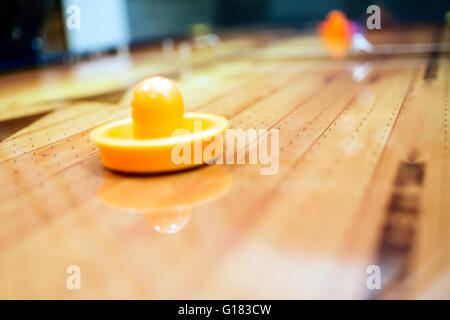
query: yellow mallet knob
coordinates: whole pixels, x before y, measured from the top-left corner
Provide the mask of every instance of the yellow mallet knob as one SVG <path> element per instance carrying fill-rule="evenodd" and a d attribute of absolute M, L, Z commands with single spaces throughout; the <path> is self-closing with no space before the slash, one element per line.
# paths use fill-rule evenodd
<path fill-rule="evenodd" d="M 153 139 L 157 138 L 170 137 L 174 130 L 178 129 L 182 126 L 184 111 L 184 105 L 181 93 L 177 86 L 172 80 L 158 76 L 154 76 L 145 79 L 138 83 L 133 92 L 131 104 L 133 124 L 133 134 L 135 139 Z"/>

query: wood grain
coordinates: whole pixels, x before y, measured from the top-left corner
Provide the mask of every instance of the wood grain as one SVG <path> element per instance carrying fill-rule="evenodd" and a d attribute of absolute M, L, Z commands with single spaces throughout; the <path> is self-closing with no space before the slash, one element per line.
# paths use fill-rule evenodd
<path fill-rule="evenodd" d="M 450 174 L 448 122 L 450 67 L 446 50 L 417 54 L 396 53 L 379 55 L 353 54 L 342 60 L 331 60 L 315 35 L 282 30 L 270 32 L 228 33 L 216 48 L 194 49 L 189 57 L 163 53 L 157 45 L 135 50 L 126 55 L 0 76 L 0 298 L 57 299 L 100 298 L 194 299 L 201 298 L 343 298 L 366 299 L 401 298 L 450 298 Z M 279 129 L 279 171 L 274 175 L 260 175 L 260 165 L 242 164 L 216 165 L 175 174 L 140 177 L 126 176 L 103 170 L 98 151 L 88 138 L 89 130 L 102 123 L 129 116 L 130 89 L 134 83 L 151 74 L 163 74 L 174 78 L 182 89 L 187 109 L 221 114 L 228 118 L 232 129 Z M 417 26 L 382 30 L 366 35 L 374 45 L 395 45 L 439 42 L 443 48 L 449 44 L 449 30 L 435 27 Z M 371 264 L 381 267 L 381 290 L 368 290 L 366 270 Z M 81 290 L 68 290 L 66 268 L 75 264 L 81 269 Z M 246 153 L 258 147 L 256 139 L 246 146 Z"/>

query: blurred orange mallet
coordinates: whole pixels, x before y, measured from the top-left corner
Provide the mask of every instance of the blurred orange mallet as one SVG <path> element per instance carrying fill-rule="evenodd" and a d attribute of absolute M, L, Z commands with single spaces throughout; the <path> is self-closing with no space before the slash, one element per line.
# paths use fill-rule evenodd
<path fill-rule="evenodd" d="M 325 21 L 320 23 L 318 27 L 318 31 L 321 38 L 325 45 L 329 51 L 332 57 L 339 58 L 345 56 L 350 47 L 352 42 L 353 28 L 351 22 L 347 18 L 344 13 L 338 10 L 334 10 L 329 12 Z"/>

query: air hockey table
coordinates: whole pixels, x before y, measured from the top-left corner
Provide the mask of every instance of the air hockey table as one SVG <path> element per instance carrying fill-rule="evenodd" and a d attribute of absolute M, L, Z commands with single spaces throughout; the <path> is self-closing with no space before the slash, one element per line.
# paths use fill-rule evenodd
<path fill-rule="evenodd" d="M 295 299 L 328 298 L 333 299 L 450 298 L 450 210 L 449 57 L 450 29 L 444 26 L 412 25 L 369 31 L 365 36 L 374 48 L 373 52 L 351 52 L 341 59 L 332 59 L 314 32 L 292 29 L 227 31 L 219 34 L 220 42 L 214 46 L 195 46 L 190 39 L 181 40 L 183 51 L 153 43 L 116 54 L 0 75 L 0 299 Z M 97 148 L 89 139 L 89 131 L 100 124 L 129 116 L 130 87 L 149 75 L 165 75 L 178 83 L 183 93 L 186 110 L 210 112 L 225 116 L 233 129 L 279 129 L 279 166 L 275 175 L 261 175 L 259 164 L 216 164 L 173 174 L 129 176 L 103 169 Z M 75 269 L 79 276 L 75 289 L 68 283 Z M 370 286 L 371 277 L 379 272 L 379 287 Z M 250 141 L 242 152 L 249 153 L 256 145 Z"/>

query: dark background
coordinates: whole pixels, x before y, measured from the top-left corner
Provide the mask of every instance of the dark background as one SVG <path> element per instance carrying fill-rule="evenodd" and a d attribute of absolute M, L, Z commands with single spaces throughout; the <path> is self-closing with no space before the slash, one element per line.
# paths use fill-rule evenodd
<path fill-rule="evenodd" d="M 350 19 L 364 23 L 366 16 L 366 8 L 373 3 L 381 7 L 382 25 L 398 23 L 419 22 L 445 22 L 445 14 L 450 8 L 449 1 L 402 1 L 396 0 L 380 1 L 318 0 L 307 1 L 303 0 L 119 0 L 124 2 L 126 22 L 129 29 L 128 44 L 133 45 L 159 40 L 169 36 L 191 33 L 193 25 L 200 23 L 208 26 L 213 30 L 233 28 L 292 26 L 296 27 L 311 26 L 322 20 L 331 9 L 341 9 Z M 12 70 L 26 66 L 40 65 L 63 60 L 69 55 L 80 54 L 72 52 L 64 25 L 64 8 L 68 6 L 68 0 L 1 0 L 0 11 L 0 71 Z M 85 49 L 84 54 L 94 51 L 105 51 L 114 49 L 114 44 L 103 48 Z M 105 11 L 103 7 L 95 8 L 96 0 L 92 0 L 91 10 Z"/>

